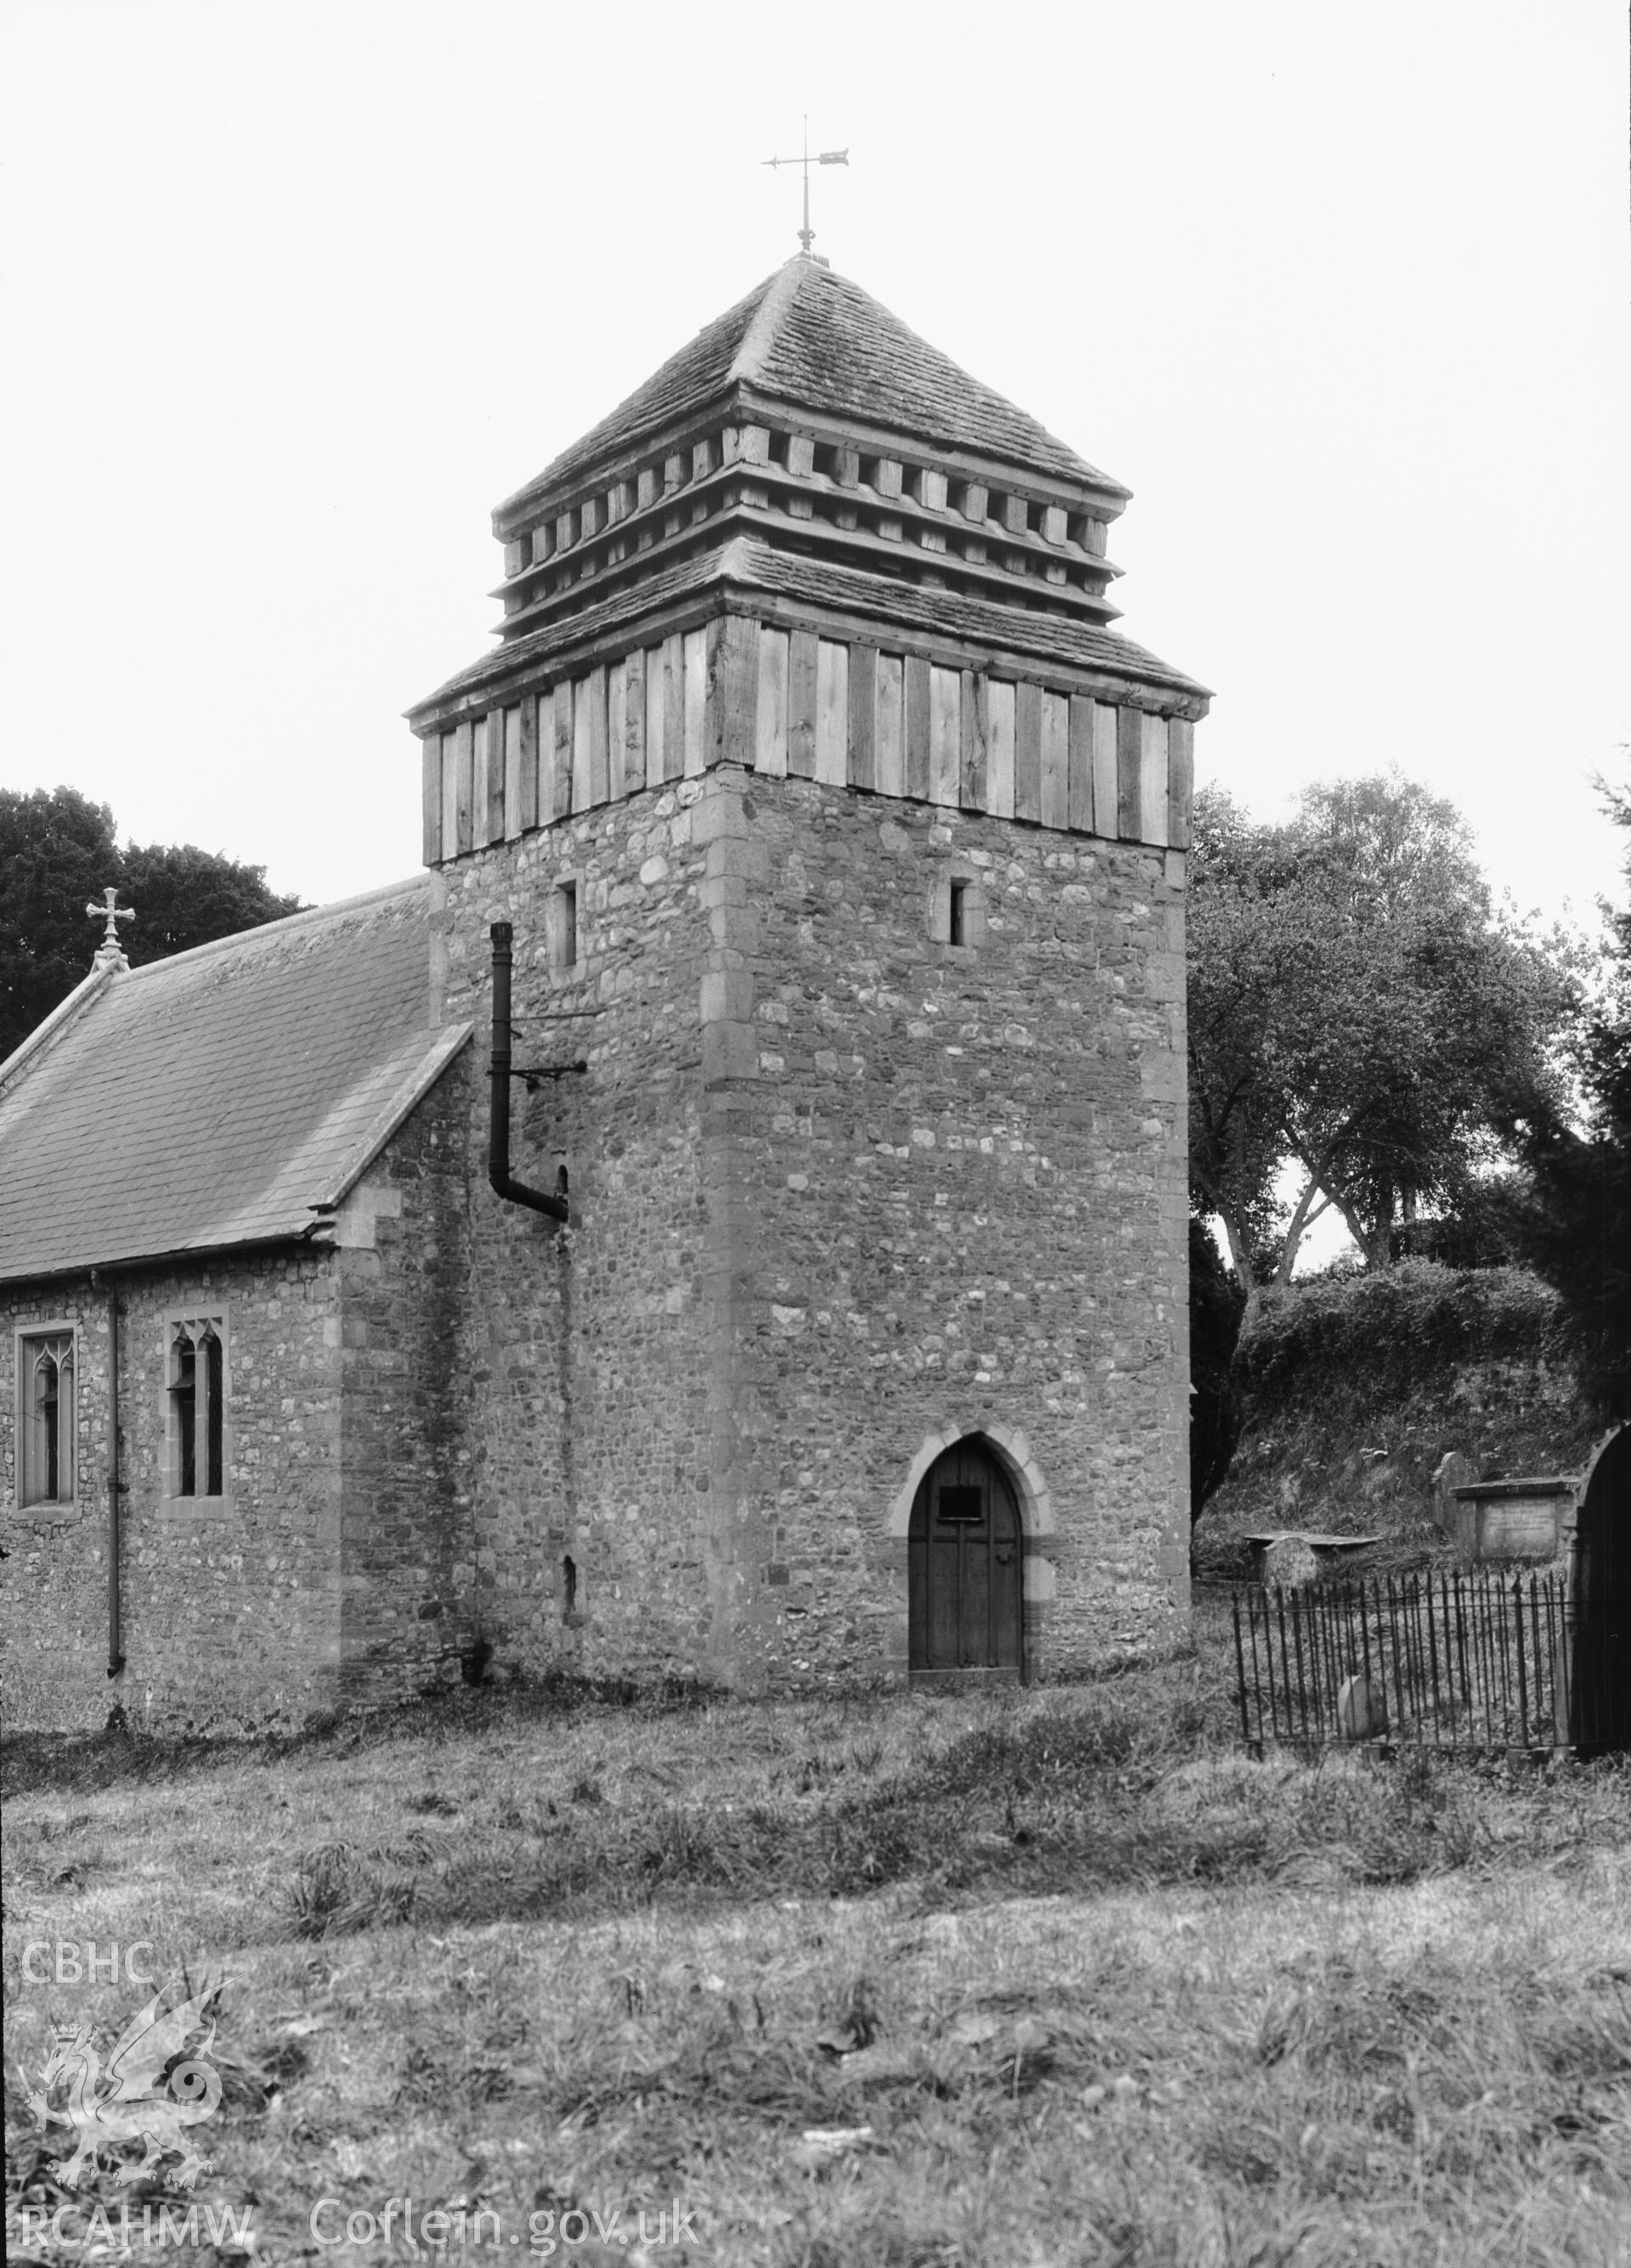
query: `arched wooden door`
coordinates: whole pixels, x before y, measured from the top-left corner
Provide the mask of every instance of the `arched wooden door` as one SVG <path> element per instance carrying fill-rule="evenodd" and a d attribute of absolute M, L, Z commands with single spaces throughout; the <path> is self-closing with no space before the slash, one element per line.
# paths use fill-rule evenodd
<path fill-rule="evenodd" d="M 1577 1516 L 1575 1575 L 1575 1643 L 1571 1680 L 1570 1735 L 1583 1756 L 1631 1749 L 1631 1427 L 1623 1428 L 1606 1441 L 1594 1459 Z"/>
<path fill-rule="evenodd" d="M 1008 1479 L 989 1449 L 972 1439 L 945 1452 L 924 1476 L 914 1500 L 909 1531 L 910 1671 L 913 1683 L 959 1685 L 1017 1680 L 1022 1672 L 1022 1549 L 1017 1506 Z"/>

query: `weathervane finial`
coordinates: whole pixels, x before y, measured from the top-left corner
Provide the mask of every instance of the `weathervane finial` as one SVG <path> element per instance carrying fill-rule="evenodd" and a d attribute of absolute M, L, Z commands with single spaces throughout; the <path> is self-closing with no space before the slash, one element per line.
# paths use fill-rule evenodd
<path fill-rule="evenodd" d="M 776 157 L 762 162 L 773 169 L 785 165 L 801 165 L 803 171 L 803 226 L 798 231 L 803 259 L 816 260 L 811 249 L 815 233 L 810 223 L 809 206 L 809 167 L 812 163 L 821 166 L 839 165 L 848 166 L 848 150 L 818 153 L 812 160 L 808 145 L 808 116 L 804 120 L 803 151 L 799 157 Z"/>

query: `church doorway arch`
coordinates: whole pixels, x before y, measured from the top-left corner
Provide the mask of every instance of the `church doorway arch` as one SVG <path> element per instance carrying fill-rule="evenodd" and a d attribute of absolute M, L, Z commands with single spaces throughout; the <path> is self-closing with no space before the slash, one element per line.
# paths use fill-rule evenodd
<path fill-rule="evenodd" d="M 1570 1737 L 1581 1755 L 1591 1756 L 1631 1749 L 1631 1425 L 1610 1435 L 1592 1460 L 1577 1514 L 1574 1562 L 1575 1640 L 1571 1682 Z"/>
<path fill-rule="evenodd" d="M 909 1672 L 913 1684 L 955 1687 L 1017 1681 L 1023 1672 L 1023 1539 L 1014 1488 L 993 1448 L 978 1436 L 970 1436 L 944 1450 L 922 1476 L 913 1500 L 908 1533 Z"/>

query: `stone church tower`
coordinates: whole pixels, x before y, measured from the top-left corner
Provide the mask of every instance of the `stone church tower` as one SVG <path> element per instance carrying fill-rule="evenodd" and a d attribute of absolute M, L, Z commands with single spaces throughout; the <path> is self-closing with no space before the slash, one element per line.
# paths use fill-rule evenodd
<path fill-rule="evenodd" d="M 410 712 L 422 747 L 436 1017 L 476 1034 L 447 1079 L 440 1169 L 462 1160 L 426 1278 L 451 1375 L 435 1418 L 463 1616 L 496 1666 L 698 1675 L 750 1688 L 882 1676 L 957 1683 L 1062 1674 L 1168 1643 L 1187 1617 L 1188 1410 L 1183 896 L 1193 733 L 1205 691 L 1114 632 L 1106 533 L 1128 493 L 818 261 L 799 257 L 720 318 L 494 515 L 505 556 L 502 644 Z M 488 1183 L 495 924 L 513 933 L 511 1138 Z"/>

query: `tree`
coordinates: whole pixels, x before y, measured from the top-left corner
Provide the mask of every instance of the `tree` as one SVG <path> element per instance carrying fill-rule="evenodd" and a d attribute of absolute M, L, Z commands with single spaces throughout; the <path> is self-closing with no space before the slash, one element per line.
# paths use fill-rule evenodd
<path fill-rule="evenodd" d="M 280 897 L 266 888 L 264 867 L 242 865 L 191 846 L 130 845 L 124 850 L 121 888 L 137 914 L 124 944 L 133 966 L 171 955 L 300 910 L 299 897 Z"/>
<path fill-rule="evenodd" d="M 1294 941 L 1287 919 L 1295 868 L 1273 829 L 1255 825 L 1224 792 L 1203 790 L 1194 802 L 1188 936 L 1189 1146 L 1192 1201 L 1199 1211 L 1221 1219 L 1236 1276 L 1248 1295 L 1260 1273 L 1255 1258 L 1273 1237 L 1275 1181 L 1286 1145 L 1281 1122 L 1277 1007 L 1293 977 Z"/>
<path fill-rule="evenodd" d="M 112 812 L 67 788 L 27 795 L 0 790 L 0 1060 L 4 1060 L 87 972 L 96 939 L 83 907 L 120 874 Z"/>
<path fill-rule="evenodd" d="M 265 887 L 264 870 L 188 846 L 118 847 L 112 810 L 67 787 L 28 793 L 0 790 L 0 1061 L 9 1055 L 87 974 L 100 934 L 85 909 L 111 884 L 136 909 L 137 920 L 121 935 L 131 964 L 140 965 L 299 910 L 299 899 L 277 895 Z"/>
<path fill-rule="evenodd" d="M 1576 998 L 1567 952 L 1495 908 L 1471 854 L 1469 829 L 1451 806 L 1396 776 L 1306 789 L 1289 823 L 1260 827 L 1215 792 L 1199 797 L 1192 876 L 1189 976 L 1192 1183 L 1196 1204 L 1221 1220 L 1234 1267 L 1247 1292 L 1266 1277 L 1288 1281 L 1303 1233 L 1328 1208 L 1338 1210 L 1369 1266 L 1390 1264 L 1399 1225 L 1429 1205 L 1450 1207 L 1523 1127 L 1552 1116 L 1563 1093 L 1558 1048 Z M 1285 1165 L 1295 1167 L 1297 1193 L 1287 1213 L 1276 1204 L 1275 1185 Z"/>
<path fill-rule="evenodd" d="M 1561 1294 L 1574 1344 L 1577 1377 L 1589 1403 L 1605 1421 L 1631 1418 L 1631 913 L 1622 912 L 1612 918 L 1613 961 L 1607 995 L 1584 1031 L 1578 1055 L 1584 1125 L 1571 1125 L 1563 1112 L 1537 1117 L 1525 1130 L 1524 1151 L 1531 1182 L 1521 1223 L 1525 1258 Z M 1620 827 L 1631 828 L 1631 798 L 1609 792 L 1605 798 L 1610 816 Z"/>
<path fill-rule="evenodd" d="M 1189 1224 L 1191 1422 L 1190 1454 L 1192 1525 L 1227 1476 L 1244 1422 L 1244 1403 L 1233 1375 L 1233 1359 L 1245 1307 L 1244 1290 L 1224 1266 L 1208 1226 L 1192 1212 Z"/>

